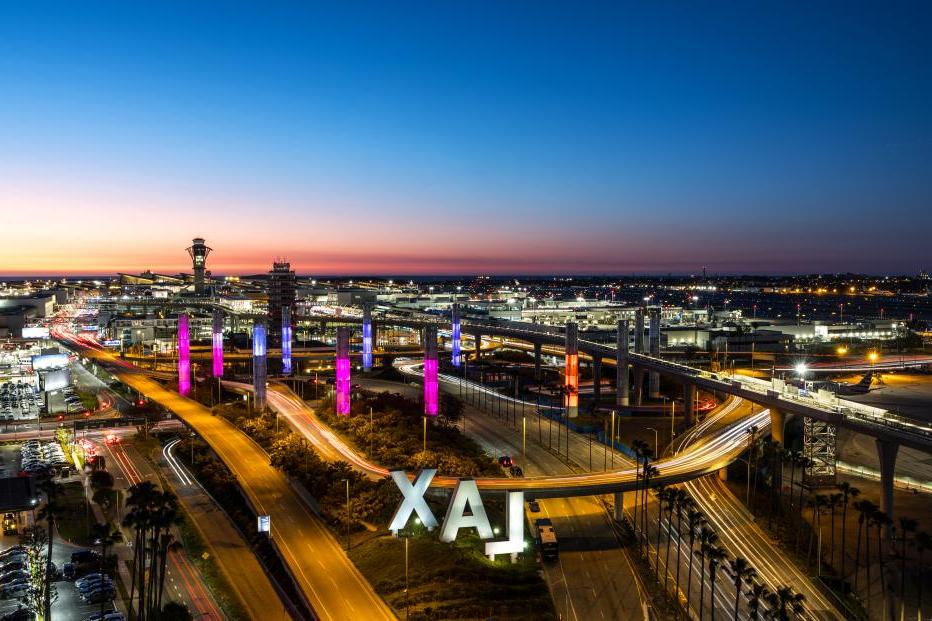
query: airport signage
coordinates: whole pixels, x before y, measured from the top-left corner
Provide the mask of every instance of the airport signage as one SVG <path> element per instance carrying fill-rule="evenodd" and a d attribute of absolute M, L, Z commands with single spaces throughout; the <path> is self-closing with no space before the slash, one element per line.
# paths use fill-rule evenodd
<path fill-rule="evenodd" d="M 471 479 L 458 479 L 446 512 L 440 534 L 440 541 L 453 542 L 461 528 L 475 528 L 480 538 L 485 540 L 485 554 L 494 560 L 496 554 L 511 554 L 513 561 L 517 553 L 524 550 L 524 491 L 506 491 L 505 531 L 507 540 L 493 540 L 494 533 L 485 510 L 476 482 Z M 413 513 L 429 531 L 439 526 L 424 497 L 429 486 L 436 473 L 436 469 L 425 469 L 418 472 L 412 484 L 404 470 L 395 470 L 390 472 L 391 477 L 402 494 L 403 498 L 391 521 L 389 528 L 395 535 L 405 528 Z"/>

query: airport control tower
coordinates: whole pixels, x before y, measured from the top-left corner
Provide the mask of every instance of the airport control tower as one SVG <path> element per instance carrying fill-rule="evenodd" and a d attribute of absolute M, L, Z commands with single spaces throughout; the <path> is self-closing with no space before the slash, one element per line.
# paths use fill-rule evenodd
<path fill-rule="evenodd" d="M 203 238 L 193 238 L 191 246 L 186 249 L 192 260 L 192 264 L 194 276 L 195 292 L 196 296 L 205 294 L 205 277 L 206 259 L 212 249 L 207 247 Z"/>

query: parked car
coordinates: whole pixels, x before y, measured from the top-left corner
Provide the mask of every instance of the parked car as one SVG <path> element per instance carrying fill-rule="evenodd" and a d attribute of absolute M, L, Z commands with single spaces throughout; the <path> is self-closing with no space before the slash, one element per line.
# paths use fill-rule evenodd
<path fill-rule="evenodd" d="M 4 585 L 23 579 L 29 579 L 29 572 L 22 570 L 16 570 L 0 575 L 0 585 Z"/>
<path fill-rule="evenodd" d="M 24 608 L 20 608 L 0 616 L 0 621 L 35 621 L 36 618 L 35 613 Z"/>
<path fill-rule="evenodd" d="M 17 597 L 22 597 L 28 593 L 33 588 L 31 584 L 27 579 L 23 581 L 17 582 L 5 585 L 0 590 L 0 598 L 7 599 Z"/>

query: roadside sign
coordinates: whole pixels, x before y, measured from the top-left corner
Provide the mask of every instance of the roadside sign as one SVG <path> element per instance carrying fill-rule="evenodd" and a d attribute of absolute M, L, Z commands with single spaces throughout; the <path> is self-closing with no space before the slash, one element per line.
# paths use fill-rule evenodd
<path fill-rule="evenodd" d="M 258 532 L 263 533 L 270 533 L 270 515 L 258 515 Z"/>

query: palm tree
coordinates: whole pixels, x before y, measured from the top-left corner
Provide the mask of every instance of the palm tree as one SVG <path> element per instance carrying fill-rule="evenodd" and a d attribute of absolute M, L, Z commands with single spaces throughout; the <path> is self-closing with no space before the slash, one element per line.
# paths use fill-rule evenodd
<path fill-rule="evenodd" d="M 794 617 L 803 611 L 803 603 L 806 599 L 802 594 L 796 593 L 789 587 L 784 586 L 778 588 L 776 591 L 768 594 L 766 600 L 771 608 L 771 617 L 776 621 L 789 621 L 791 612 Z"/>
<path fill-rule="evenodd" d="M 878 510 L 878 506 L 867 500 L 854 502 L 853 507 L 859 512 L 858 523 L 858 534 L 856 547 L 855 566 L 854 590 L 857 591 L 859 579 L 860 554 L 861 544 L 862 532 L 866 530 L 865 541 L 866 563 L 868 576 L 868 585 L 870 582 L 870 569 L 869 536 L 870 522 L 869 517 Z"/>
<path fill-rule="evenodd" d="M 123 522 L 124 526 L 132 527 L 135 533 L 133 550 L 134 554 L 132 578 L 129 602 L 129 608 L 132 609 L 134 598 L 138 587 L 138 605 L 136 616 L 140 621 L 144 620 L 146 611 L 143 605 L 145 598 L 145 567 L 147 556 L 146 546 L 147 542 L 146 535 L 150 527 L 150 507 L 159 489 L 150 481 L 143 481 L 129 488 L 129 493 L 126 503 L 129 510 L 125 516 Z"/>
<path fill-rule="evenodd" d="M 830 564 L 834 570 L 835 568 L 835 523 L 836 509 L 840 507 L 843 500 L 843 494 L 837 493 L 828 495 L 828 507 L 830 511 Z"/>
<path fill-rule="evenodd" d="M 805 524 L 805 520 L 803 514 L 803 494 L 805 487 L 801 481 L 799 485 L 799 491 L 797 507 L 798 507 L 798 517 L 795 547 L 796 551 L 798 552 L 803 527 Z M 805 472 L 805 469 L 811 466 L 813 461 L 803 455 L 799 456 L 799 465 L 803 476 Z"/>
<path fill-rule="evenodd" d="M 855 498 L 860 494 L 860 490 L 847 482 L 843 482 L 835 486 L 842 492 L 842 514 L 841 537 L 841 577 L 843 581 L 846 577 L 845 567 L 846 563 L 846 522 L 848 506 L 850 498 Z"/>
<path fill-rule="evenodd" d="M 924 584 L 923 577 L 926 569 L 924 559 L 924 554 L 926 550 L 932 549 L 932 537 L 928 533 L 923 531 L 916 534 L 915 539 L 915 543 L 917 548 L 918 554 L 919 565 L 915 573 L 916 583 L 917 599 L 918 617 L 922 619 L 922 605 L 923 601 L 922 597 L 923 591 L 920 584 Z"/>
<path fill-rule="evenodd" d="M 688 567 L 688 580 L 686 604 L 687 611 L 688 611 L 690 602 L 692 578 L 692 567 L 694 552 L 694 543 L 697 532 L 704 522 L 704 517 L 701 511 L 696 509 L 692 501 L 687 509 L 687 518 L 689 530 L 689 543 L 690 553 Z M 678 566 L 679 564 L 679 555 L 678 557 Z"/>
<path fill-rule="evenodd" d="M 807 562 L 811 562 L 814 540 L 818 535 L 819 539 L 819 544 L 821 544 L 821 514 L 823 510 L 827 505 L 828 496 L 816 494 L 809 503 L 813 510 L 813 526 L 810 530 L 810 535 L 807 556 Z M 821 563 L 821 546 L 819 545 L 817 562 Z"/>
<path fill-rule="evenodd" d="M 700 530 L 698 537 L 700 542 L 699 550 L 693 553 L 699 557 L 700 561 L 700 594 L 699 617 L 701 621 L 704 609 L 705 562 L 710 550 L 715 547 L 718 540 L 718 535 L 707 526 L 703 525 Z"/>
<path fill-rule="evenodd" d="M 92 540 L 101 547 L 100 556 L 100 573 L 103 574 L 109 573 L 108 550 L 112 545 L 120 540 L 120 531 L 115 529 L 108 523 L 106 524 L 95 524 L 92 528 Z M 100 614 L 102 619 L 105 612 L 105 601 L 101 600 Z"/>
<path fill-rule="evenodd" d="M 799 463 L 800 453 L 794 450 L 792 451 L 788 451 L 788 457 L 791 467 L 791 474 L 789 486 L 790 488 L 790 508 L 793 508 L 795 478 L 796 468 Z"/>
<path fill-rule="evenodd" d="M 656 489 L 656 494 L 658 502 L 658 512 L 657 527 L 658 529 L 656 543 L 656 555 L 655 572 L 659 580 L 660 574 L 659 566 L 660 552 L 662 529 L 662 525 L 664 506 L 665 501 L 669 504 L 669 497 L 672 490 L 668 490 L 665 486 L 661 485 Z"/>
<path fill-rule="evenodd" d="M 769 593 L 769 591 L 765 585 L 756 582 L 752 582 L 751 587 L 746 594 L 748 601 L 748 606 L 750 617 L 750 621 L 758 621 L 760 606 L 762 601 L 765 601 Z"/>
<path fill-rule="evenodd" d="M 53 564 L 53 541 L 58 519 L 64 512 L 64 507 L 58 500 L 61 490 L 61 485 L 57 483 L 49 476 L 43 476 L 38 483 L 38 487 L 45 495 L 47 503 L 38 511 L 38 518 L 46 521 L 46 525 L 48 544 L 46 560 L 46 568 L 44 578 L 44 588 L 43 617 L 47 620 L 51 619 Z"/>
<path fill-rule="evenodd" d="M 729 564 L 736 591 L 735 594 L 734 621 L 737 621 L 739 612 L 739 601 L 742 585 L 746 582 L 751 582 L 757 578 L 757 573 L 747 560 L 740 557 L 735 557 Z"/>
<path fill-rule="evenodd" d="M 636 458 L 636 481 L 635 492 L 634 515 L 634 522 L 632 526 L 636 534 L 637 525 L 639 524 L 637 518 L 639 501 L 638 503 L 640 482 L 641 476 L 640 471 L 641 461 L 648 449 L 646 442 L 636 439 L 632 441 L 631 446 Z"/>
<path fill-rule="evenodd" d="M 892 522 L 885 512 L 881 511 L 876 511 L 872 517 L 873 522 L 877 532 L 878 554 L 878 570 L 880 578 L 881 588 L 881 598 L 885 605 L 887 596 L 886 591 L 886 583 L 884 567 L 884 557 L 883 542 L 885 538 L 885 530 Z"/>
<path fill-rule="evenodd" d="M 645 547 L 645 556 L 649 556 L 649 540 L 647 528 L 648 521 L 647 518 L 647 505 L 649 490 L 649 486 L 651 478 L 659 474 L 659 470 L 649 463 L 645 461 L 643 472 L 643 477 L 644 491 L 642 495 L 642 527 L 643 539 Z"/>
<path fill-rule="evenodd" d="M 678 542 L 677 548 L 678 552 L 677 561 L 677 589 L 678 587 L 679 559 L 679 552 L 681 536 L 680 524 L 682 516 L 683 504 L 688 497 L 687 493 L 682 489 L 677 488 L 672 490 L 670 500 L 668 506 L 668 533 L 665 562 L 665 565 L 669 568 L 670 545 L 673 531 L 672 522 L 674 511 L 677 517 L 676 533 Z M 664 575 L 664 590 L 666 590 L 669 571 Z"/>
<path fill-rule="evenodd" d="M 725 550 L 717 546 L 713 545 L 708 549 L 710 586 L 711 621 L 715 621 L 715 594 L 717 571 L 723 561 L 727 559 L 727 554 Z"/>
<path fill-rule="evenodd" d="M 906 554 L 907 534 L 911 532 L 915 532 L 918 527 L 918 522 L 914 519 L 902 517 L 899 519 L 901 536 L 900 563 L 900 595 L 901 607 L 905 617 L 905 604 L 906 600 L 905 595 L 906 567 Z"/>

